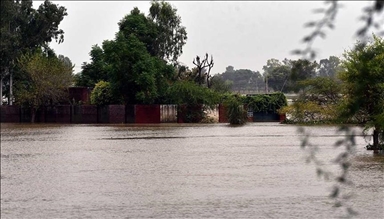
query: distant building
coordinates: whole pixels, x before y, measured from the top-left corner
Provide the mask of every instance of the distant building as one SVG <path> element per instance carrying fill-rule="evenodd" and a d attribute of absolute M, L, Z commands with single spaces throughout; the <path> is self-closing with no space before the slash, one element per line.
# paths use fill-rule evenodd
<path fill-rule="evenodd" d="M 86 87 L 70 87 L 68 88 L 69 96 L 69 101 L 73 104 L 78 104 L 80 103 L 84 105 L 89 105 L 90 103 L 90 95 L 92 91 L 92 88 Z"/>

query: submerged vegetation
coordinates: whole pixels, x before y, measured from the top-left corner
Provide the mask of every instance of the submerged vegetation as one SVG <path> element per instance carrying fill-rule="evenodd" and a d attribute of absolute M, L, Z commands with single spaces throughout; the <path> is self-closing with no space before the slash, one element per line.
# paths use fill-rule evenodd
<path fill-rule="evenodd" d="M 374 142 L 368 147 L 376 152 L 383 149 L 384 109 L 384 39 L 373 34 L 373 40 L 367 44 L 357 43 L 354 49 L 345 52 L 341 65 L 335 76 L 327 78 L 321 77 L 304 80 L 299 83 L 302 87 L 298 97 L 292 105 L 282 108 L 279 113 L 285 113 L 291 115 L 286 123 L 313 124 L 355 124 L 364 126 L 366 135 L 370 131 Z"/>
<path fill-rule="evenodd" d="M 247 121 L 247 109 L 245 109 L 244 101 L 242 99 L 239 95 L 231 95 L 226 98 L 224 102 L 224 106 L 226 107 L 226 115 L 228 120 L 230 124 L 237 125 L 241 125 L 246 123 Z"/>

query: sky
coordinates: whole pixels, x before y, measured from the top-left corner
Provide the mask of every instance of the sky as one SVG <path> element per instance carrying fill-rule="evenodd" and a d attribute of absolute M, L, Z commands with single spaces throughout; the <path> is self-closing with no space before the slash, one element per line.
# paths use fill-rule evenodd
<path fill-rule="evenodd" d="M 312 31 L 308 28 L 304 28 L 304 22 L 320 20 L 321 14 L 314 14 L 312 9 L 327 7 L 323 1 L 299 1 L 295 2 L 289 1 L 197 1 L 169 1 L 170 4 L 176 8 L 182 20 L 182 25 L 186 27 L 188 39 L 179 60 L 190 68 L 194 67 L 192 62 L 196 55 L 203 56 L 207 53 L 213 56 L 215 64 L 211 71 L 213 74 L 225 72 L 226 67 L 230 65 L 237 69 L 248 69 L 263 72 L 262 67 L 266 64 L 268 59 L 274 58 L 281 60 L 285 58 L 296 59 L 301 57 L 290 54 L 293 49 L 302 49 L 306 46 L 301 42 L 302 38 Z M 104 40 L 113 40 L 118 29 L 118 22 L 135 7 L 139 8 L 141 12 L 148 14 L 150 1 L 106 1 L 53 1 L 54 3 L 67 8 L 68 15 L 64 19 L 58 28 L 64 29 L 64 42 L 60 44 L 53 42 L 50 45 L 57 53 L 69 57 L 75 66 L 75 73 L 80 73 L 82 62 L 90 62 L 89 52 L 94 44 L 101 45 Z M 327 35 L 326 39 L 319 39 L 315 41 L 314 46 L 318 52 L 317 59 L 327 58 L 332 55 L 340 57 L 344 51 L 352 48 L 357 39 L 354 33 L 365 24 L 358 19 L 362 14 L 362 8 L 371 4 L 366 1 L 355 2 L 349 1 L 341 1 L 343 6 L 338 13 L 334 30 L 326 30 Z M 34 1 L 34 7 L 37 8 L 41 1 Z"/>

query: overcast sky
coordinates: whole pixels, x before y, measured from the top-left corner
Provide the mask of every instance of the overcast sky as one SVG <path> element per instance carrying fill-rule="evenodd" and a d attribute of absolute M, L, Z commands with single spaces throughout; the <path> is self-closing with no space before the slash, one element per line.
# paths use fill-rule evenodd
<path fill-rule="evenodd" d="M 183 48 L 184 52 L 178 60 L 192 68 L 192 59 L 198 55 L 202 56 L 206 53 L 213 54 L 215 64 L 211 73 L 223 73 L 227 66 L 231 65 L 238 69 L 249 69 L 262 72 L 262 68 L 271 57 L 281 60 L 285 58 L 297 59 L 300 57 L 289 54 L 292 50 L 305 47 L 300 41 L 311 30 L 303 27 L 304 23 L 314 20 L 319 20 L 321 14 L 314 14 L 311 10 L 325 6 L 324 1 L 297 2 L 269 1 L 265 2 L 257 1 L 234 2 L 204 1 L 169 1 L 177 10 L 182 19 L 182 25 L 186 27 L 188 39 L 186 44 Z M 80 72 L 82 63 L 90 60 L 89 53 L 93 44 L 101 45 L 103 41 L 113 39 L 118 29 L 117 23 L 136 6 L 147 15 L 151 1 L 52 1 L 58 5 L 66 7 L 68 14 L 61 23 L 60 28 L 64 30 L 64 44 L 51 43 L 51 47 L 59 54 L 69 57 L 76 66 L 75 73 Z M 358 2 L 341 2 L 344 6 L 340 11 L 337 18 L 335 31 L 327 31 L 326 40 L 318 39 L 313 46 L 319 49 L 318 59 L 328 57 L 332 55 L 341 56 L 344 50 L 352 48 L 356 40 L 355 31 L 364 25 L 358 19 L 362 12 L 362 8 L 370 4 L 366 1 Z M 33 7 L 38 7 L 42 2 L 36 1 Z"/>

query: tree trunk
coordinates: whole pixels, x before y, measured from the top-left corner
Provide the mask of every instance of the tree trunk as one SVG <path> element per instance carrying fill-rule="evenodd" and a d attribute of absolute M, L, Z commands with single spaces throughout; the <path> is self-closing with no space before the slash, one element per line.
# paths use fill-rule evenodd
<path fill-rule="evenodd" d="M 3 105 L 3 88 L 2 90 L 3 86 L 3 78 L 4 77 L 0 76 L 0 96 L 1 100 L 0 105 Z"/>
<path fill-rule="evenodd" d="M 12 90 L 13 86 L 13 76 L 11 72 L 10 77 L 10 84 L 9 99 L 9 105 L 12 105 L 13 99 L 13 88 Z"/>
<path fill-rule="evenodd" d="M 31 111 L 31 123 L 34 123 L 35 122 L 36 110 L 37 109 L 32 108 Z"/>
<path fill-rule="evenodd" d="M 378 154 L 379 152 L 379 132 L 380 130 L 376 127 L 375 126 L 373 133 L 373 148 L 374 154 Z"/>

